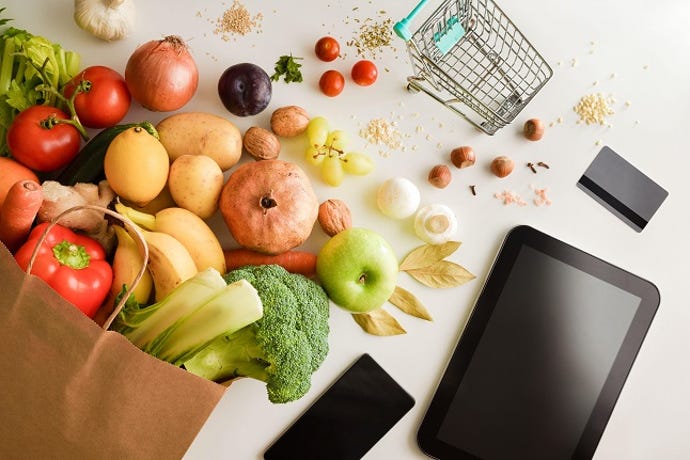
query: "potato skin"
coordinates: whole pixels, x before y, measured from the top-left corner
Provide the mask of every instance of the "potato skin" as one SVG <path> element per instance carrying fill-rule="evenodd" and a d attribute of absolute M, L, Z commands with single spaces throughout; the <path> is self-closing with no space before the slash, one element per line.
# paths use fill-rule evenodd
<path fill-rule="evenodd" d="M 183 154 L 200 155 L 205 155 L 215 160 L 223 171 L 228 170 L 238 162 L 242 153 L 242 136 L 240 130 L 229 120 L 220 116 L 203 112 L 182 112 L 167 117 L 160 121 L 156 126 L 161 142 L 167 150 L 171 162 Z"/>
<path fill-rule="evenodd" d="M 168 186 L 174 202 L 180 207 L 190 211 L 203 219 L 208 219 L 218 210 L 218 201 L 224 181 L 223 173 L 214 160 L 204 155 L 182 155 L 171 164 L 168 179 Z"/>

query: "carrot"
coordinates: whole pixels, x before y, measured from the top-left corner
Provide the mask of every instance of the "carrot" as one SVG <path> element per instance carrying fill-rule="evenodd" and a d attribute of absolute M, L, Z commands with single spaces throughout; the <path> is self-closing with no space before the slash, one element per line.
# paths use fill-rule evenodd
<path fill-rule="evenodd" d="M 16 251 L 26 238 L 30 231 L 43 200 L 43 196 L 42 189 L 38 182 L 29 179 L 16 182 L 9 190 L 0 209 L 0 239 L 12 252 Z"/>
<path fill-rule="evenodd" d="M 23 180 L 30 179 L 38 182 L 39 180 L 35 173 L 30 169 L 13 159 L 5 157 L 0 157 L 0 207 L 1 207 L 10 188 L 18 181 Z"/>
<path fill-rule="evenodd" d="M 289 272 L 294 273 L 301 274 L 308 277 L 314 277 L 316 272 L 316 255 L 306 251 L 291 250 L 277 255 L 269 255 L 243 248 L 224 250 L 227 270 L 239 268 L 248 265 L 259 265 L 276 264 L 281 266 Z"/>

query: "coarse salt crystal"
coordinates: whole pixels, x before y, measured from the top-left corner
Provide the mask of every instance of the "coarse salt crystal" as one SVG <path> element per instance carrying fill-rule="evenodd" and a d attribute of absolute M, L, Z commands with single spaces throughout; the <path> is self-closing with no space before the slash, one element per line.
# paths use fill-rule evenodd
<path fill-rule="evenodd" d="M 505 190 L 501 192 L 494 194 L 494 197 L 502 201 L 504 205 L 515 204 L 522 207 L 527 205 L 527 202 L 522 199 L 518 194 L 513 191 L 509 190 Z"/>

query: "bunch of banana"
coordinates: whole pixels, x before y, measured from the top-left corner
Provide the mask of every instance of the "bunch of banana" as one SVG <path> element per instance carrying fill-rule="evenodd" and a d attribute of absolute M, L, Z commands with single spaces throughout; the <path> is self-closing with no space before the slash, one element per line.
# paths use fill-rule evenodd
<path fill-rule="evenodd" d="M 144 297 L 150 298 L 152 289 L 154 301 L 159 301 L 182 282 L 192 277 L 199 271 L 212 267 L 222 273 L 226 271 L 225 258 L 220 244 L 216 236 L 205 221 L 192 212 L 179 207 L 165 208 L 154 215 L 142 212 L 119 203 L 114 206 L 117 211 L 139 226 L 149 249 L 149 258 L 147 269 L 151 281 L 141 280 L 135 292 L 135 297 L 141 304 Z M 142 260 L 135 242 L 127 232 L 117 232 L 119 244 L 113 259 L 114 285 L 113 289 L 121 289 L 123 283 L 130 283 L 141 266 Z M 121 248 L 122 241 L 126 242 Z M 134 257 L 133 251 L 139 258 Z"/>
<path fill-rule="evenodd" d="M 120 292 L 123 285 L 131 286 L 141 267 L 144 262 L 143 257 L 137 243 L 123 227 L 117 226 L 113 226 L 117 239 L 117 246 L 113 258 L 113 282 L 111 288 L 111 293 L 114 299 Z M 134 295 L 137 302 L 141 304 L 148 304 L 153 290 L 153 283 L 151 274 L 148 269 L 144 273 L 138 284 L 130 294 Z"/>

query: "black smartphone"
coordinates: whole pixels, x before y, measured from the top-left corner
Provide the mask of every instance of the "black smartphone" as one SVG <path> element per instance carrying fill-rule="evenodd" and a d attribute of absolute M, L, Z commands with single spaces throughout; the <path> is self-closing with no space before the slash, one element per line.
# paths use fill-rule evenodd
<path fill-rule="evenodd" d="M 287 429 L 275 443 L 271 445 L 264 454 L 265 460 L 294 459 L 307 460 L 311 459 L 354 460 L 362 458 L 414 405 L 414 400 L 369 354 L 363 354 L 312 404 L 296 422 Z"/>

